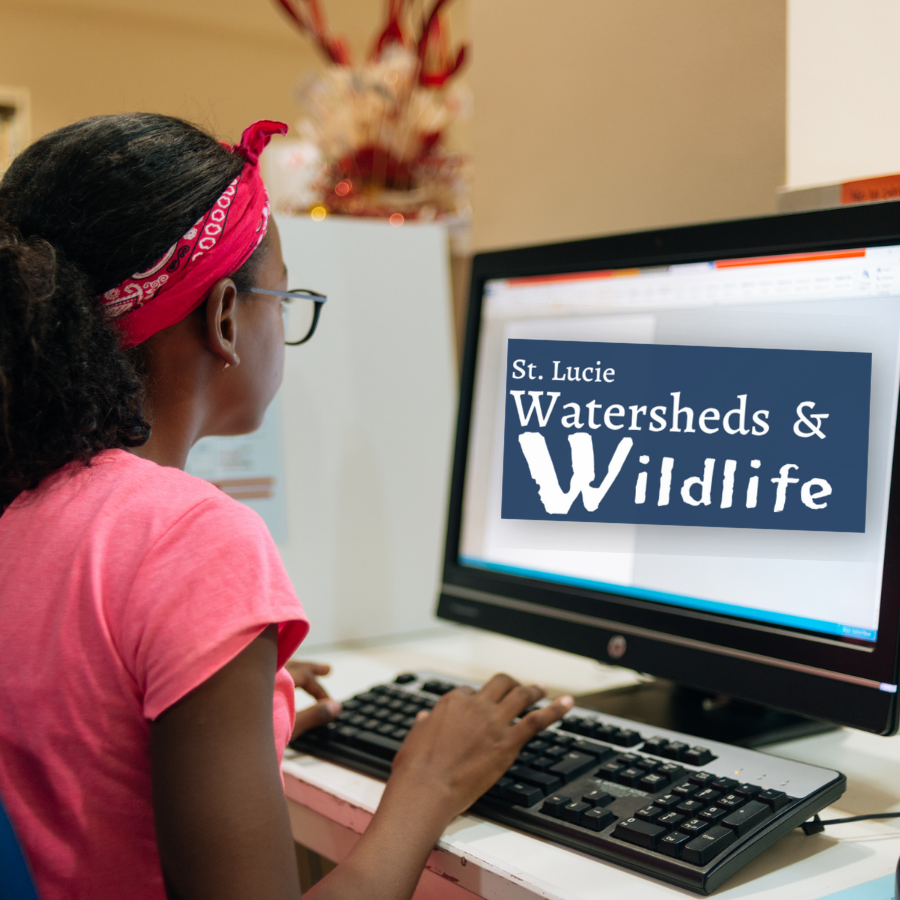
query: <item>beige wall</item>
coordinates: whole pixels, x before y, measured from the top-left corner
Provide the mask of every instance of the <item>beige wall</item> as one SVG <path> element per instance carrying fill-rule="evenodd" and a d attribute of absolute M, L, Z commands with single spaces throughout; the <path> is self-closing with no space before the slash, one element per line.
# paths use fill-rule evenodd
<path fill-rule="evenodd" d="M 775 211 L 775 188 L 784 183 L 785 51 L 786 0 L 458 0 L 451 5 L 453 35 L 466 38 L 471 20 L 475 117 L 454 130 L 452 143 L 475 156 L 475 247 L 486 248 Z M 94 113 L 146 109 L 184 116 L 232 139 L 255 117 L 281 118 L 293 125 L 301 113 L 293 95 L 304 74 L 319 65 L 319 55 L 287 24 L 271 0 L 0 0 L 0 83 L 31 88 L 34 136 Z M 322 0 L 335 33 L 348 36 L 358 52 L 366 48 L 384 9 L 383 0 Z"/>
<path fill-rule="evenodd" d="M 714 219 L 775 212 L 775 189 L 784 182 L 786 0 L 504 0 L 474 0 L 472 15 L 474 57 L 475 247 L 483 249 Z"/>
<path fill-rule="evenodd" d="M 222 137 L 235 138 L 254 119 L 268 117 L 295 123 L 301 111 L 293 96 L 304 75 L 321 64 L 318 52 L 291 26 L 272 0 L 0 0 L 0 84 L 30 88 L 34 137 L 88 115 L 141 109 L 182 116 L 209 128 Z M 358 55 L 363 57 L 384 11 L 383 0 L 322 0 L 334 34 L 348 37 Z M 453 31 L 464 37 L 467 23 L 463 5 L 459 1 L 451 7 Z M 468 135 L 464 126 L 454 140 L 465 143 Z"/>

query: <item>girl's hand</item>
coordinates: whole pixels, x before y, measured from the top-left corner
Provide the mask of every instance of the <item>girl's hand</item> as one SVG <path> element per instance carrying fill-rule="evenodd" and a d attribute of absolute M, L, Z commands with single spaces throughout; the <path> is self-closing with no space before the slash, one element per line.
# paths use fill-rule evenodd
<path fill-rule="evenodd" d="M 331 698 L 325 689 L 316 679 L 330 674 L 330 665 L 292 660 L 285 663 L 285 668 L 293 678 L 295 686 L 301 688 L 318 702 L 311 706 L 298 711 L 296 715 L 292 739 L 305 731 L 330 722 L 340 714 L 342 708 L 340 702 Z"/>
<path fill-rule="evenodd" d="M 394 760 L 392 780 L 419 785 L 426 796 L 443 797 L 447 819 L 466 809 L 498 780 L 514 761 L 524 744 L 571 709 L 573 705 L 572 697 L 563 697 L 512 722 L 526 709 L 545 695 L 541 686 L 522 686 L 508 675 L 497 674 L 477 692 L 466 685 L 445 694 L 429 713 L 421 713 Z"/>

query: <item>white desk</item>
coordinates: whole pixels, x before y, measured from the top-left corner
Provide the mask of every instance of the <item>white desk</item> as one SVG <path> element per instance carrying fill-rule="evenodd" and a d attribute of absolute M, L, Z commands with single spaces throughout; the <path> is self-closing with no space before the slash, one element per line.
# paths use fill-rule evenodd
<path fill-rule="evenodd" d="M 631 900 L 697 896 L 596 859 L 468 814 L 453 821 L 432 853 L 417 892 L 416 900 L 463 900 L 474 895 L 489 900 L 589 900 L 625 897 Z M 543 682 L 551 696 L 565 692 L 581 694 L 634 682 L 634 674 L 506 638 L 449 627 L 407 641 L 350 649 L 309 650 L 301 656 L 333 664 L 334 672 L 325 682 L 334 696 L 346 697 L 407 670 L 430 669 L 481 681 L 499 669 L 521 680 Z M 900 828 L 891 820 L 828 827 L 823 834 L 807 837 L 797 829 L 740 871 L 714 896 L 727 900 L 747 897 L 810 900 L 893 873 L 900 851 Z M 330 763 L 288 751 L 283 768 L 294 837 L 300 843 L 336 863 L 344 858 L 366 826 L 383 792 L 383 783 Z M 828 817 L 900 809 L 900 736 L 887 739 L 847 730 L 768 747 L 769 752 L 836 768 L 848 775 L 848 789 L 836 808 L 827 810 Z M 892 900 L 889 894 L 871 900 Z"/>

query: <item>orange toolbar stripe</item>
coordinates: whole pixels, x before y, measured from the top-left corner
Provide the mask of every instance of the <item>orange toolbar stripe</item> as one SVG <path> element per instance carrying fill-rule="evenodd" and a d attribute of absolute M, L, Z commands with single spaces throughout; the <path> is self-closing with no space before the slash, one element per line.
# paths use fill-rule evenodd
<path fill-rule="evenodd" d="M 866 254 L 865 248 L 860 250 L 838 251 L 827 251 L 803 254 L 792 254 L 716 261 L 714 264 L 716 268 L 731 268 L 778 264 L 856 258 L 864 258 Z"/>
<path fill-rule="evenodd" d="M 603 270 L 591 272 L 582 272 L 545 276 L 531 276 L 508 279 L 506 283 L 510 287 L 522 287 L 562 282 L 583 281 L 616 277 L 628 277 L 640 274 L 641 269 L 619 269 L 615 270 Z"/>

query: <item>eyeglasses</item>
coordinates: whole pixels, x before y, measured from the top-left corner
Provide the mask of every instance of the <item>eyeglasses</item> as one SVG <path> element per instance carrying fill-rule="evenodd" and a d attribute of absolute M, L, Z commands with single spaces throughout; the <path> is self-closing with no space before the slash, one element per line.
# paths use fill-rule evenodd
<path fill-rule="evenodd" d="M 323 304 L 327 301 L 327 296 L 307 289 L 296 289 L 288 291 L 272 290 L 252 287 L 245 289 L 246 292 L 279 297 L 282 302 L 282 310 L 285 328 L 285 343 L 293 347 L 304 343 L 312 337 L 317 325 Z"/>

